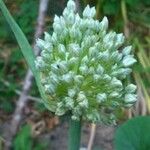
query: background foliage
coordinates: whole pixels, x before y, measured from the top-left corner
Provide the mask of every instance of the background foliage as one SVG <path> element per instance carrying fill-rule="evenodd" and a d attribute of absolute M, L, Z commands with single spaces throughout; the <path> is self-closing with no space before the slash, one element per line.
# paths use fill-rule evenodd
<path fill-rule="evenodd" d="M 139 89 L 138 93 L 140 101 L 136 106 L 132 114 L 136 115 L 139 114 L 145 114 L 150 112 L 150 75 L 149 77 L 150 69 L 150 54 L 149 50 L 150 46 L 150 1 L 146 0 L 140 1 L 142 0 L 80 0 L 79 11 L 88 4 L 92 6 L 96 6 L 97 12 L 96 18 L 100 19 L 104 16 L 108 17 L 110 24 L 110 29 L 113 29 L 117 32 L 124 32 L 128 40 L 127 43 L 131 43 L 134 47 L 134 52 L 139 62 L 135 65 L 133 75 L 130 80 L 134 80 L 137 84 Z M 0 15 L 0 76 L 0 95 L 0 114 L 2 122 L 5 122 L 15 109 L 15 103 L 18 97 L 17 93 L 21 90 L 22 84 L 23 79 L 27 69 L 25 62 L 21 53 L 16 43 L 14 36 L 4 18 Z M 9 1 L 5 1 L 11 13 L 31 43 L 32 43 L 37 18 L 39 1 L 37 0 L 17 0 Z M 67 0 L 50 0 L 49 5 L 48 14 L 46 18 L 46 25 L 45 30 L 52 32 L 51 22 L 52 23 L 54 14 L 61 15 L 63 9 L 66 4 Z M 14 147 L 16 147 L 17 143 L 21 143 L 20 137 L 24 138 L 26 143 L 30 147 L 31 145 L 36 148 L 35 140 L 31 141 L 30 132 L 25 132 L 26 130 L 30 131 L 27 126 L 23 126 L 21 132 L 19 132 L 14 142 Z M 45 113 L 46 110 L 44 108 L 40 103 L 30 102 L 29 106 L 39 112 Z M 37 92 L 37 88 L 34 83 L 30 95 L 37 97 L 39 97 L 39 93 Z M 39 145 L 39 150 L 40 150 L 41 145 Z M 19 148 L 23 150 L 23 148 L 17 147 Z"/>

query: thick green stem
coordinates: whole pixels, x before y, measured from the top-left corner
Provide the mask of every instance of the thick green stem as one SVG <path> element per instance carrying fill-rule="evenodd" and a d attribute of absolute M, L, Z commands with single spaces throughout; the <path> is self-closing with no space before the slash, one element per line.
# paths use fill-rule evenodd
<path fill-rule="evenodd" d="M 70 118 L 69 129 L 69 138 L 68 142 L 69 140 L 68 146 L 68 150 L 79 150 L 80 148 L 80 144 L 81 130 L 81 121 L 75 121 L 71 119 Z"/>

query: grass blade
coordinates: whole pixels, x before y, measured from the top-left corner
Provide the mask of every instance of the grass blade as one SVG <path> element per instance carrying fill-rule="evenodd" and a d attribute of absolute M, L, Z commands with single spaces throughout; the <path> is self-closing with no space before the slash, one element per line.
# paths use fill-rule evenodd
<path fill-rule="evenodd" d="M 39 89 L 40 93 L 45 105 L 50 111 L 54 111 L 56 108 L 55 101 L 48 101 L 41 84 L 40 79 L 40 75 L 38 71 L 36 70 L 34 62 L 35 58 L 35 56 L 33 52 L 32 48 L 29 43 L 24 34 L 20 28 L 11 15 L 5 5 L 3 1 L 1 0 L 0 1 L 0 8 L 6 20 L 10 26 L 16 38 L 18 43 L 25 58 L 28 64 L 31 69 L 34 76 L 36 80 L 37 85 Z"/>
<path fill-rule="evenodd" d="M 0 0 L 0 8 L 6 20 L 10 26 L 13 32 L 14 33 L 19 45 L 26 60 L 34 75 L 36 75 L 36 71 L 34 63 L 35 57 L 35 56 L 29 43 L 26 38 L 24 34 L 21 30 L 20 28 L 10 14 L 2 0 Z"/>

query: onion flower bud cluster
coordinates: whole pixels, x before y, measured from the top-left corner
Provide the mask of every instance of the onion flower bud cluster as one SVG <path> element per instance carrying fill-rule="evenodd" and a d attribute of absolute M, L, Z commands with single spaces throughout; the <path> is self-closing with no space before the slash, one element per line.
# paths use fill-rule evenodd
<path fill-rule="evenodd" d="M 95 7 L 90 8 L 89 4 L 84 10 L 81 17 L 76 11 L 75 1 L 69 0 L 66 7 L 63 12 L 63 16 L 58 17 L 57 14 L 54 18 L 53 29 L 54 30 L 51 36 L 47 31 L 45 34 L 44 40 L 38 39 L 37 42 L 37 46 L 42 50 L 41 55 L 37 57 L 35 63 L 38 72 L 40 72 L 41 82 L 47 98 L 44 102 L 46 107 L 60 116 L 71 112 L 72 119 L 79 120 L 82 116 L 82 119 L 92 122 L 105 122 L 106 120 L 109 122 L 115 118 L 115 110 L 119 108 L 132 106 L 136 101 L 137 97 L 135 93 L 137 87 L 133 84 L 129 84 L 126 79 L 132 71 L 131 66 L 137 61 L 131 53 L 132 47 L 130 46 L 123 48 L 125 38 L 122 34 L 118 34 L 112 31 L 108 32 L 108 21 L 105 16 L 100 22 L 94 18 L 96 12 Z M 53 106 L 47 104 L 53 100 Z"/>

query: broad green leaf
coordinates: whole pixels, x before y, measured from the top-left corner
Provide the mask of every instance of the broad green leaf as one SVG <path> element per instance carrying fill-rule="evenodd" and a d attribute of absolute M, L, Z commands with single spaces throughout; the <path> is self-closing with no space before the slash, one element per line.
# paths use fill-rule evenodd
<path fill-rule="evenodd" d="M 36 70 L 34 62 L 35 58 L 35 56 L 29 43 L 24 34 L 20 28 L 12 17 L 2 0 L 0 0 L 0 8 L 6 20 L 10 26 L 13 32 L 14 33 L 18 43 L 25 58 L 28 64 L 31 69 L 34 76 L 36 80 L 37 85 L 39 89 L 40 93 L 45 105 L 50 111 L 54 111 L 56 107 L 54 101 L 48 101 L 46 96 L 45 95 L 45 94 L 40 81 L 40 75 L 38 71 Z"/>
<path fill-rule="evenodd" d="M 115 150 L 149 150 L 150 148 L 150 117 L 148 116 L 144 116 L 146 117 L 138 117 L 131 119 L 119 127 L 116 132 L 115 137 L 115 143 L 114 141 L 115 146 Z"/>

